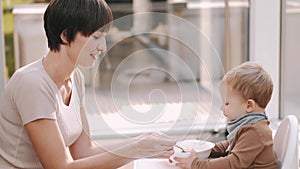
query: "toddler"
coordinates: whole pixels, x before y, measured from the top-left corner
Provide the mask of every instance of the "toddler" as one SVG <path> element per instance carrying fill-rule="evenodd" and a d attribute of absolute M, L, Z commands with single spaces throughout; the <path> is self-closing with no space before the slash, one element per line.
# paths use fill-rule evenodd
<path fill-rule="evenodd" d="M 225 75 L 220 84 L 220 93 L 222 97 L 223 103 L 222 109 L 223 113 L 228 119 L 228 133 L 227 140 L 216 143 L 215 147 L 213 148 L 209 158 L 204 160 L 197 158 L 196 154 L 193 150 L 189 158 L 176 158 L 174 159 L 180 163 L 175 164 L 184 169 L 268 169 L 277 169 L 277 158 L 273 148 L 272 132 L 269 127 L 269 122 L 265 113 L 265 109 L 269 101 L 270 101 L 273 89 L 273 85 L 270 75 L 259 65 L 252 62 L 246 62 L 232 69 Z"/>

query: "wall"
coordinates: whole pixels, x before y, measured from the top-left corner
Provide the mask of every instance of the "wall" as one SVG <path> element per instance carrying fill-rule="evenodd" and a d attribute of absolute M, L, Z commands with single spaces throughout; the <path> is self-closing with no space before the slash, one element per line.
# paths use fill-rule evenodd
<path fill-rule="evenodd" d="M 300 114 L 298 111 L 300 107 L 300 81 L 296 79 L 299 75 L 300 69 L 299 65 L 300 61 L 300 57 L 299 56 L 300 50 L 299 46 L 300 42 L 300 0 L 294 0 L 294 2 L 289 1 L 289 3 L 283 4 L 283 8 L 282 12 L 283 16 L 282 33 L 282 53 L 281 62 L 282 60 L 281 66 L 282 70 L 281 75 L 282 75 L 281 82 L 282 87 L 281 88 L 281 107 L 282 117 L 291 114 L 296 114 L 299 120 Z"/>

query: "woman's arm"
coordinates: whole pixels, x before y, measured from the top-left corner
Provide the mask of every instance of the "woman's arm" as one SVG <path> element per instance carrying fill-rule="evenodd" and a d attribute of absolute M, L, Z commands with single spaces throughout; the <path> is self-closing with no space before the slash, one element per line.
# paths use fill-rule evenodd
<path fill-rule="evenodd" d="M 99 168 L 104 169 L 117 168 L 137 158 L 148 157 L 170 156 L 173 152 L 170 150 L 175 143 L 175 141 L 157 133 L 148 133 L 134 139 L 118 148 L 113 150 L 113 153 L 109 152 L 102 152 L 102 149 L 97 148 L 95 149 L 92 145 L 87 134 L 83 132 L 78 140 L 70 147 L 70 151 L 65 145 L 57 123 L 55 120 L 41 119 L 26 124 L 25 127 L 35 150 L 42 164 L 45 169 L 86 169 Z M 85 151 L 85 148 L 88 148 L 89 151 Z"/>
<path fill-rule="evenodd" d="M 74 160 L 75 159 L 79 159 L 103 153 L 109 150 L 110 151 L 114 150 L 125 145 L 127 145 L 129 144 L 131 140 L 125 140 L 120 143 L 116 144 L 105 145 L 105 147 L 103 148 L 93 142 L 90 137 L 87 131 L 83 130 L 81 134 L 77 140 L 69 147 L 70 152 Z"/>
<path fill-rule="evenodd" d="M 116 168 L 125 164 L 133 160 L 133 159 L 121 157 L 108 152 L 86 158 L 84 158 L 77 160 L 73 160 L 69 151 L 67 147 L 65 147 L 63 139 L 60 133 L 58 125 L 55 120 L 41 119 L 29 123 L 25 125 L 26 129 L 37 154 L 42 164 L 45 169 L 76 169 L 99 168 Z M 129 152 L 130 147 L 127 147 Z M 127 148 L 125 146 L 124 150 Z"/>
<path fill-rule="evenodd" d="M 82 132 L 78 139 L 69 147 L 73 159 L 78 159 L 91 156 L 93 155 L 100 154 L 105 152 L 105 150 L 98 146 L 94 144 L 93 143 L 90 137 L 90 131 L 86 114 L 85 108 L 83 107 L 81 107 L 80 113 L 82 125 Z"/>

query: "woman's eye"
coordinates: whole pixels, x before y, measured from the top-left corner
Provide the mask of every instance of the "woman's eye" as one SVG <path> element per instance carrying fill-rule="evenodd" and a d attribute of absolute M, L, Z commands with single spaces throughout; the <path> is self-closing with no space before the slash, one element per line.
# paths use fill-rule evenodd
<path fill-rule="evenodd" d="M 94 36 L 92 37 L 96 40 L 100 38 L 99 36 Z"/>
<path fill-rule="evenodd" d="M 230 105 L 228 104 L 230 103 L 225 103 L 226 106 Z"/>

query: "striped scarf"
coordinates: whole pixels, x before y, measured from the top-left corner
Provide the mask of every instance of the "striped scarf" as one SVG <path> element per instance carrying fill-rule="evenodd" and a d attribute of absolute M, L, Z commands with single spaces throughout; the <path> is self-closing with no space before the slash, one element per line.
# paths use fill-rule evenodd
<path fill-rule="evenodd" d="M 256 113 L 252 113 L 246 114 L 235 120 L 227 123 L 227 129 L 229 133 L 227 137 L 228 141 L 229 141 L 229 145 L 227 149 L 226 148 L 226 152 L 229 152 L 230 149 L 234 138 L 238 130 L 242 127 L 249 124 L 258 122 L 264 120 L 268 120 L 267 116 L 263 113 L 262 113 L 254 112 Z"/>

